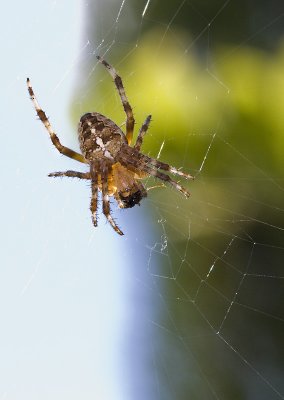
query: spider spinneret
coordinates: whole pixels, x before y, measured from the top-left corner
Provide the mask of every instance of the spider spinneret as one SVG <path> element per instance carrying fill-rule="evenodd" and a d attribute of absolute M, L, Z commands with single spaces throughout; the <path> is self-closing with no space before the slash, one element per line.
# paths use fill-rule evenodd
<path fill-rule="evenodd" d="M 135 121 L 132 109 L 128 101 L 122 81 L 115 69 L 98 55 L 99 62 L 108 70 L 113 79 L 119 94 L 126 116 L 126 134 L 112 121 L 98 112 L 84 114 L 80 119 L 78 130 L 80 147 L 82 154 L 76 152 L 62 145 L 54 131 L 45 113 L 40 107 L 33 91 L 29 78 L 27 80 L 28 90 L 37 114 L 47 130 L 53 143 L 59 152 L 68 157 L 89 165 L 89 172 L 66 171 L 51 173 L 47 176 L 56 177 L 73 177 L 90 180 L 92 193 L 90 209 L 94 226 L 97 226 L 97 215 L 98 191 L 102 192 L 103 213 L 113 228 L 118 234 L 123 235 L 123 233 L 117 225 L 111 215 L 109 197 L 113 196 L 117 202 L 120 208 L 132 208 L 147 196 L 147 191 L 140 180 L 149 176 L 153 176 L 168 183 L 188 198 L 189 192 L 171 177 L 162 171 L 166 171 L 175 175 L 181 176 L 187 179 L 193 179 L 193 177 L 167 164 L 143 154 L 140 151 L 144 136 L 148 129 L 151 119 L 151 115 L 148 116 L 139 131 L 135 144 L 131 146 Z"/>

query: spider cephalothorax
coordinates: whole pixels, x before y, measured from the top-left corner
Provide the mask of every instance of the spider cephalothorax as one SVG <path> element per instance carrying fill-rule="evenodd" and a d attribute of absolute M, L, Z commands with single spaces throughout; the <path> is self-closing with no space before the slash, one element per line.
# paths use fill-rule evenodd
<path fill-rule="evenodd" d="M 60 153 L 81 162 L 89 165 L 90 171 L 85 173 L 75 171 L 55 172 L 48 175 L 54 177 L 64 176 L 90 180 L 92 191 L 91 203 L 90 207 L 94 226 L 97 226 L 97 214 L 98 190 L 102 192 L 103 212 L 109 222 L 117 233 L 124 235 L 112 218 L 110 211 L 109 197 L 113 195 L 120 208 L 131 208 L 140 202 L 148 193 L 140 180 L 151 175 L 163 181 L 167 182 L 187 197 L 189 196 L 189 192 L 166 174 L 161 171 L 167 171 L 173 174 L 182 176 L 186 178 L 192 178 L 192 176 L 166 164 L 143 154 L 140 151 L 144 136 L 148 129 L 152 116 L 147 117 L 140 130 L 134 146 L 130 146 L 133 137 L 134 121 L 132 109 L 128 101 L 122 82 L 115 69 L 100 57 L 96 58 L 107 68 L 113 79 L 119 93 L 126 115 L 126 134 L 112 121 L 106 117 L 96 112 L 84 114 L 80 120 L 78 128 L 80 147 L 82 155 L 62 145 L 52 128 L 44 111 L 40 108 L 29 80 L 27 82 L 29 92 L 38 116 L 48 131 L 52 141 Z"/>

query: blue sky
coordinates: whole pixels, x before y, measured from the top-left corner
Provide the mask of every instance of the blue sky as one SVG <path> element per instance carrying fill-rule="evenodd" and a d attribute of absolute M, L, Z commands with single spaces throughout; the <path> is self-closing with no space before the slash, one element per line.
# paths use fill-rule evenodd
<path fill-rule="evenodd" d="M 37 119 L 26 89 L 26 77 L 30 78 L 39 102 L 49 117 L 62 142 L 71 148 L 79 149 L 69 117 L 69 108 L 78 73 L 80 55 L 85 44 L 81 42 L 82 17 L 80 2 L 72 0 L 52 1 L 40 1 L 30 0 L 26 2 L 6 2 L 1 17 L 2 54 L 6 60 L 2 63 L 1 118 L 0 131 L 2 140 L 1 171 L 2 196 L 0 241 L 3 247 L 0 274 L 0 317 L 1 321 L 0 342 L 0 399 L 76 399 L 80 398 L 117 399 L 126 399 L 125 375 L 127 371 L 123 344 L 131 318 L 132 303 L 129 307 L 129 296 L 135 304 L 133 292 L 133 282 L 141 278 L 135 268 L 141 263 L 146 265 L 142 254 L 139 262 L 135 260 L 135 235 L 122 237 L 116 235 L 101 215 L 96 231 L 92 226 L 89 210 L 90 192 L 87 184 L 76 180 L 52 180 L 47 177 L 48 172 L 72 169 L 82 170 L 82 166 L 74 161 L 61 156 L 53 147 L 44 128 Z M 135 215 L 135 210 L 121 221 L 126 230 Z M 129 274 L 138 274 L 130 279 Z"/>

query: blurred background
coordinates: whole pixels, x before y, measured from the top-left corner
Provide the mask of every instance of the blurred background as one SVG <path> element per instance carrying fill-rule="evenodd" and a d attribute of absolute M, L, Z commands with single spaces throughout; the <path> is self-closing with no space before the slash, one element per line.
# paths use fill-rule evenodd
<path fill-rule="evenodd" d="M 24 4 L 5 4 L 1 22 L 2 74 L 3 78 L 0 133 L 2 138 L 1 254 L 0 281 L 0 399 L 161 399 L 270 399 L 284 399 L 283 370 L 283 272 L 284 250 L 283 241 L 284 23 L 284 7 L 282 1 L 176 0 L 169 2 L 155 0 L 29 1 Z M 112 203 L 113 215 L 126 236 L 119 237 L 100 215 L 98 228 L 93 229 L 89 210 L 90 188 L 88 183 L 70 179 L 48 179 L 47 173 L 69 169 L 85 171 L 85 166 L 60 155 L 52 145 L 45 129 L 37 118 L 26 89 L 26 77 L 30 78 L 38 100 L 63 144 L 78 151 L 77 124 L 81 115 L 90 111 L 97 111 L 109 117 L 124 129 L 125 115 L 111 77 L 95 57 L 100 54 L 119 71 L 135 114 L 136 133 L 148 114 L 152 114 L 153 120 L 144 141 L 143 152 L 194 175 L 196 180 L 182 183 L 192 194 L 188 200 L 169 187 L 151 189 L 140 207 L 121 211 Z M 160 183 L 150 178 L 143 181 L 148 189 Z"/>

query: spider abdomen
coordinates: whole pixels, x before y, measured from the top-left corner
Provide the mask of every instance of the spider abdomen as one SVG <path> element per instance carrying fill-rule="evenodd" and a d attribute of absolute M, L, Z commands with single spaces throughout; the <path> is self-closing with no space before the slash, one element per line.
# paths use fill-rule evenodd
<path fill-rule="evenodd" d="M 122 145 L 127 144 L 127 140 L 121 129 L 112 121 L 99 113 L 93 112 L 95 113 L 86 113 L 81 117 L 78 128 L 80 148 L 85 158 L 91 162 L 100 159 L 100 160 L 104 157 L 113 161 L 120 150 Z"/>

